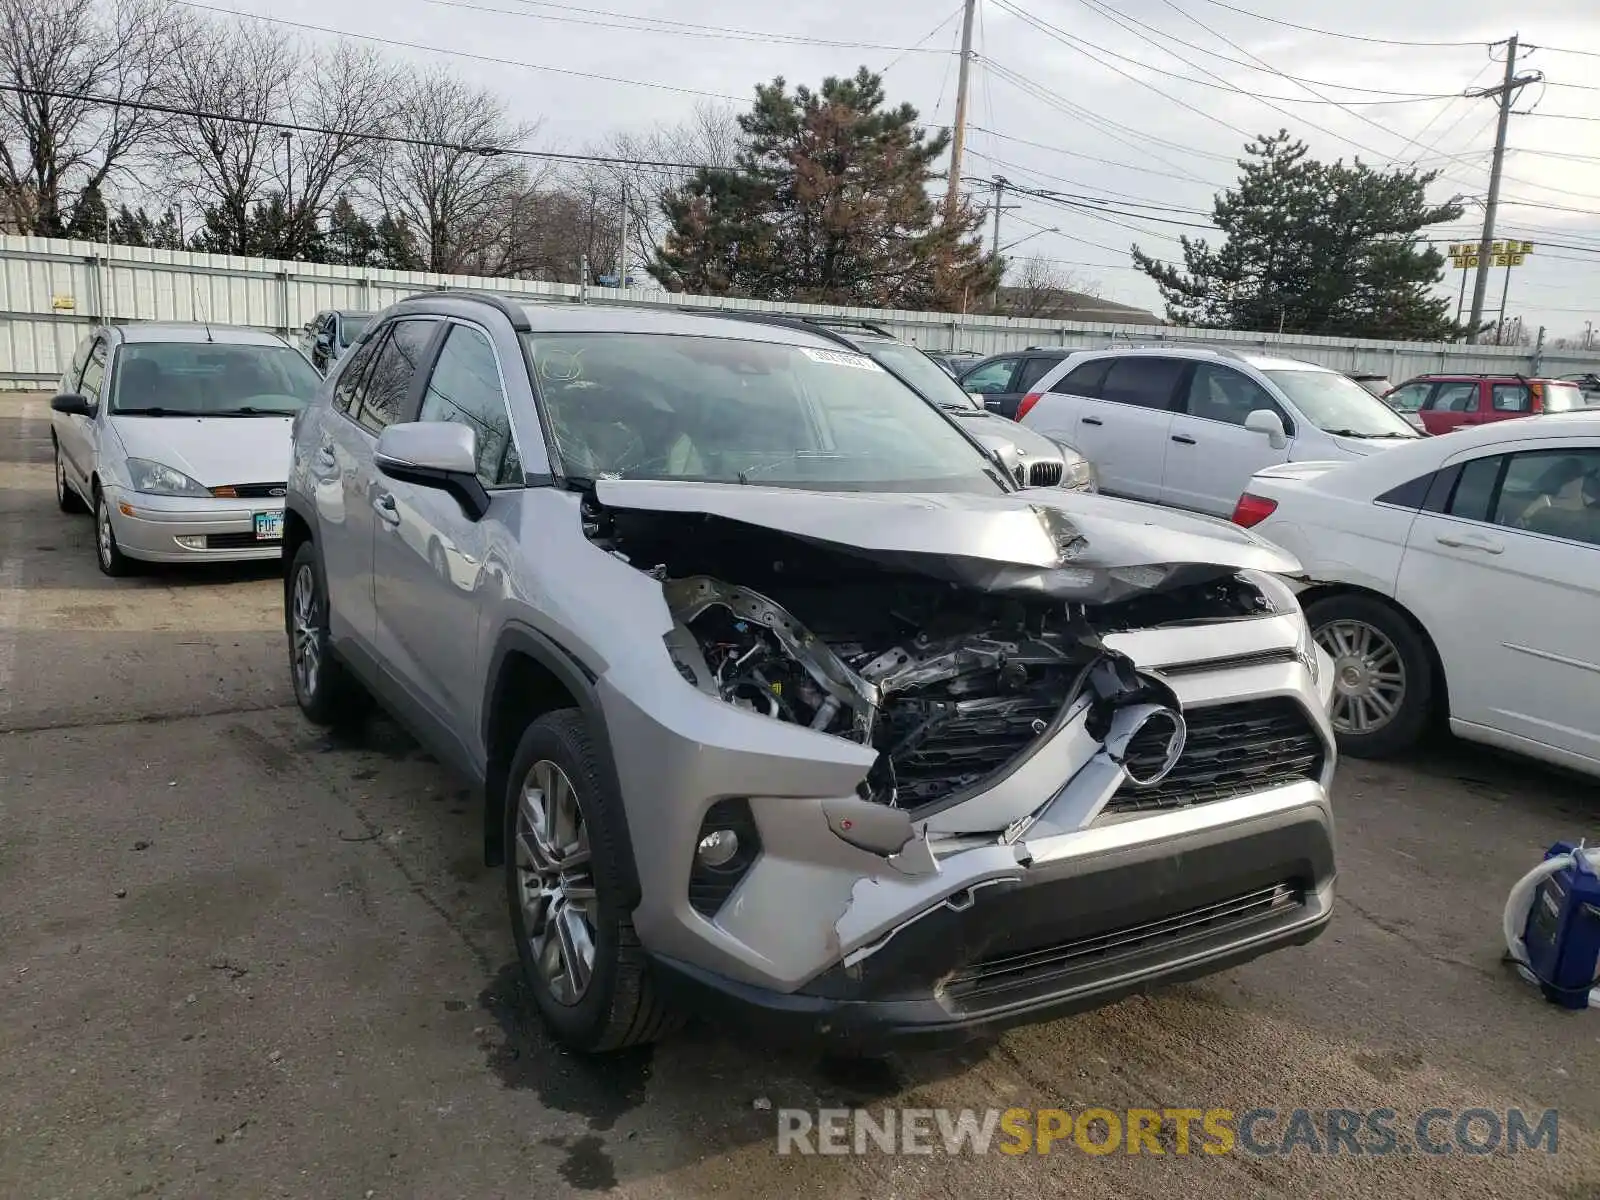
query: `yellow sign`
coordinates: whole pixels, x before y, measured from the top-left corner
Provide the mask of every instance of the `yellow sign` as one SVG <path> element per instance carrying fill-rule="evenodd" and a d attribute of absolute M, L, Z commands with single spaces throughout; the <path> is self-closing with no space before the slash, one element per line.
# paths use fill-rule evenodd
<path fill-rule="evenodd" d="M 58 294 L 52 298 L 52 309 L 59 311 L 69 311 L 75 309 L 75 300 L 73 296 Z"/>
<path fill-rule="evenodd" d="M 1490 263 L 1496 267 L 1516 267 L 1524 265 L 1527 256 L 1534 252 L 1534 242 L 1510 240 L 1491 242 Z M 1476 269 L 1481 262 L 1480 247 L 1478 243 L 1462 243 L 1448 245 L 1448 253 L 1453 269 Z"/>

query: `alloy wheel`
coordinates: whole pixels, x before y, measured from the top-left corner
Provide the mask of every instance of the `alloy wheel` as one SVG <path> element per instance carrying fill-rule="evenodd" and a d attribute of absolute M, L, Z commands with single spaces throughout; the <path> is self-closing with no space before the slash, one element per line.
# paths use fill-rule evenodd
<path fill-rule="evenodd" d="M 1404 661 L 1396 645 L 1381 631 L 1368 623 L 1352 619 L 1337 619 L 1315 631 L 1315 641 L 1334 659 L 1334 689 L 1330 720 L 1337 733 L 1360 735 L 1373 733 L 1387 726 L 1398 715 L 1405 700 L 1407 680 Z"/>
<path fill-rule="evenodd" d="M 315 696 L 320 674 L 322 651 L 322 636 L 318 620 L 318 601 L 315 574 L 310 563 L 303 563 L 296 572 L 293 586 L 291 615 L 293 668 L 302 696 L 308 699 Z"/>
<path fill-rule="evenodd" d="M 519 902 L 533 962 L 554 1001 L 569 1006 L 577 1004 L 588 991 L 596 962 L 596 893 L 587 828 L 574 786 L 556 763 L 542 759 L 532 765 L 520 788 L 516 821 L 515 858 Z"/>
<path fill-rule="evenodd" d="M 114 533 L 111 522 L 109 506 L 103 494 L 98 494 L 96 503 L 97 551 L 102 565 L 109 570 L 113 563 L 113 555 L 115 546 Z"/>
<path fill-rule="evenodd" d="M 65 505 L 68 495 L 66 479 L 59 446 L 55 446 L 54 459 L 56 497 L 59 505 Z"/>

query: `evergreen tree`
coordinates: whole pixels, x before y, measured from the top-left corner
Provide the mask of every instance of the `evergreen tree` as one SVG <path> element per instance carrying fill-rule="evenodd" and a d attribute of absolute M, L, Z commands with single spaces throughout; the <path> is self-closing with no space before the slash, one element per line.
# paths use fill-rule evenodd
<path fill-rule="evenodd" d="M 1359 161 L 1327 164 L 1309 158 L 1306 146 L 1283 131 L 1247 144 L 1238 185 L 1215 198 L 1214 222 L 1227 239 L 1216 249 L 1205 239 L 1182 238 L 1184 268 L 1160 262 L 1132 247 L 1135 261 L 1160 287 L 1170 319 L 1181 324 L 1220 328 L 1395 339 L 1442 340 L 1458 335 L 1449 299 L 1431 292 L 1442 276 L 1443 256 L 1421 238 L 1427 226 L 1460 218 L 1460 203 L 1428 204 L 1425 193 L 1437 172 L 1378 171 Z"/>
<path fill-rule="evenodd" d="M 910 104 L 888 109 L 880 77 L 862 67 L 853 78 L 826 78 L 818 91 L 801 85 L 791 93 L 782 77 L 757 88 L 753 109 L 739 117 L 740 147 L 732 170 L 701 170 L 684 188 L 663 198 L 662 209 L 670 228 L 650 270 L 661 282 L 690 291 L 788 301 L 914 308 L 956 309 L 993 289 L 999 269 L 982 250 L 981 214 L 962 204 L 948 223 L 940 221 L 928 186 L 950 141 L 946 131 L 929 138 L 918 126 L 918 113 Z"/>

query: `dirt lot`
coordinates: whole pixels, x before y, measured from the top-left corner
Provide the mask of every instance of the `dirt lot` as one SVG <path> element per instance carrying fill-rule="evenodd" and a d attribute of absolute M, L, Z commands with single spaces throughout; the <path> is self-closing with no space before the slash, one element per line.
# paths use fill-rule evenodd
<path fill-rule="evenodd" d="M 534 1197 L 612 1190 L 629 1197 L 782 1197 L 1183 1196 L 1600 1197 L 1600 1016 L 1559 1012 L 1512 979 L 1500 962 L 1499 913 L 1507 887 L 1553 840 L 1595 832 L 1594 787 L 1450 743 L 1407 765 L 1342 764 L 1338 786 L 1342 891 L 1333 929 L 1319 941 L 1214 978 L 969 1049 L 866 1066 L 772 1052 L 700 1026 L 649 1053 L 598 1068 L 556 1052 L 522 1013 L 498 877 L 481 868 L 466 793 L 399 732 L 378 721 L 358 742 L 336 742 L 302 721 L 290 703 L 275 572 L 252 568 L 108 581 L 94 569 L 89 519 L 58 514 L 52 495 L 48 411 L 41 397 L 0 396 L 0 1196 L 29 1197 Z M 781 1157 L 774 1151 L 777 1108 L 920 1107 L 1395 1108 L 1401 1129 L 1427 1108 L 1560 1109 L 1558 1153 L 1386 1157 L 1086 1155 L 1066 1145 L 1049 1155 Z"/>

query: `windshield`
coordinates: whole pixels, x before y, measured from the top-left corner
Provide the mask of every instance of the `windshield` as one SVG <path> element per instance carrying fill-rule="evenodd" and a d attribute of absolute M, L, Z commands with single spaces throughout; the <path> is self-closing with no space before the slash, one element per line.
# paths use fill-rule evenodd
<path fill-rule="evenodd" d="M 185 342 L 125 344 L 118 354 L 109 407 L 111 414 L 159 416 L 292 416 L 308 405 L 321 381 L 316 371 L 299 352 L 286 346 Z"/>
<path fill-rule="evenodd" d="M 1391 407 L 1346 376 L 1330 371 L 1302 370 L 1270 370 L 1263 373 L 1277 385 L 1305 418 L 1322 431 L 1336 435 L 1363 438 L 1414 438 L 1422 436 Z"/>
<path fill-rule="evenodd" d="M 341 345 L 347 347 L 359 338 L 370 321 L 370 317 L 364 316 L 343 316 L 339 322 L 339 336 Z"/>
<path fill-rule="evenodd" d="M 1581 389 L 1571 383 L 1547 383 L 1544 389 L 1543 406 L 1544 412 L 1553 412 L 1570 411 L 1586 407 Z"/>
<path fill-rule="evenodd" d="M 811 488 L 820 490 L 1004 492 L 997 468 L 933 407 L 866 356 L 840 349 L 707 337 L 630 334 L 525 334 L 525 340 L 564 474 L 578 478 L 615 477 L 686 480 Z"/>
<path fill-rule="evenodd" d="M 902 343 L 867 343 L 864 351 L 890 371 L 904 380 L 928 400 L 944 407 L 970 411 L 980 407 L 948 372 L 932 359 L 914 347 Z"/>

